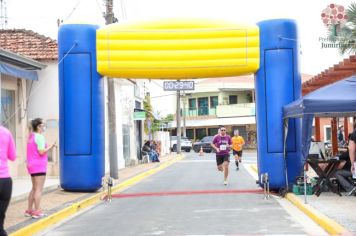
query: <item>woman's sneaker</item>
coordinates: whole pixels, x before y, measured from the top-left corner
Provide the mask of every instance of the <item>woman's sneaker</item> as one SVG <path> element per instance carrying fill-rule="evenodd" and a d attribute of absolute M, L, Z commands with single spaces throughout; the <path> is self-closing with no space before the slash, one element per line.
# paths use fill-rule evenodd
<path fill-rule="evenodd" d="M 24 214 L 25 217 L 31 217 L 32 216 L 32 212 L 34 211 L 30 210 L 26 210 Z"/>
<path fill-rule="evenodd" d="M 45 214 L 40 210 L 36 210 L 32 211 L 32 215 L 31 213 L 32 218 L 36 219 L 46 216 L 46 214 Z"/>

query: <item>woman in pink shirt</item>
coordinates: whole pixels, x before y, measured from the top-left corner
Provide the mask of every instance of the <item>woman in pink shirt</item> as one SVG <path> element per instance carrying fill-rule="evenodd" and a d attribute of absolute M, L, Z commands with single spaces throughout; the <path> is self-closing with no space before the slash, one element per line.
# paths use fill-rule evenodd
<path fill-rule="evenodd" d="M 40 204 L 41 196 L 46 176 L 47 168 L 47 152 L 56 146 L 54 142 L 51 146 L 46 146 L 45 138 L 42 133 L 45 131 L 45 125 L 40 117 L 31 121 L 31 127 L 33 131 L 29 135 L 27 145 L 27 168 L 28 172 L 31 176 L 32 184 L 32 189 L 29 195 L 28 200 L 28 208 L 25 212 L 25 216 L 35 218 L 39 218 L 44 216 L 40 208 Z"/>
<path fill-rule="evenodd" d="M 0 126 L 0 235 L 8 235 L 4 229 L 4 224 L 5 214 L 11 198 L 12 188 L 12 180 L 9 174 L 7 161 L 9 160 L 14 161 L 16 158 L 16 153 L 15 144 L 12 136 L 9 130 L 4 127 Z"/>

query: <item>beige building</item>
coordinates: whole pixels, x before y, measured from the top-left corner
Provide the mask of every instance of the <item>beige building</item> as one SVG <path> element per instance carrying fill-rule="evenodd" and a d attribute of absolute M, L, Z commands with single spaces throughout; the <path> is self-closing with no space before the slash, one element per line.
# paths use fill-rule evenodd
<path fill-rule="evenodd" d="M 249 76 L 230 77 L 218 78 L 213 78 L 195 81 L 195 91 L 186 91 L 182 94 L 181 103 L 181 113 L 182 117 L 181 126 L 186 128 L 186 136 L 193 140 L 199 140 L 206 136 L 211 136 L 216 134 L 219 125 L 223 125 L 227 128 L 228 134 L 232 135 L 234 129 L 238 129 L 246 142 L 246 148 L 256 148 L 256 132 L 254 88 L 254 81 L 253 74 Z M 172 135 L 176 135 L 176 122 L 172 123 Z"/>
<path fill-rule="evenodd" d="M 10 169 L 13 176 L 23 175 L 26 169 L 24 164 L 25 164 L 26 147 L 28 130 L 27 124 L 28 118 L 28 98 L 27 94 L 28 88 L 28 81 L 32 82 L 38 79 L 38 75 L 39 71 L 46 68 L 46 65 L 39 62 L 6 50 L 0 49 L 0 84 L 1 89 L 0 93 L 1 101 L 1 111 L 0 109 L 1 124 L 10 130 L 15 140 L 17 151 L 17 156 L 18 160 L 15 162 L 11 162 Z"/>
<path fill-rule="evenodd" d="M 58 80 L 57 57 L 57 44 L 55 40 L 49 38 L 29 30 L 19 29 L 6 30 L 0 30 L 0 48 L 5 51 L 12 54 L 25 61 L 32 62 L 35 66 L 22 65 L 19 63 L 15 64 L 8 61 L 1 61 L 2 66 L 11 66 L 15 69 L 11 72 L 18 70 L 25 70 L 29 72 L 35 73 L 35 77 L 25 78 L 20 73 L 9 73 L 9 70 L 1 72 L 1 91 L 2 107 L 1 118 L 2 124 L 10 129 L 16 140 L 17 156 L 17 161 L 11 164 L 11 172 L 13 176 L 27 176 L 26 163 L 26 146 L 28 134 L 28 124 L 31 119 L 40 117 L 47 121 L 47 131 L 45 135 L 49 143 L 58 140 Z M 58 149 L 54 149 L 48 153 L 49 157 L 48 175 L 58 175 Z"/>
<path fill-rule="evenodd" d="M 195 81 L 195 90 L 182 92 L 180 104 L 181 110 L 181 119 L 182 135 L 184 135 L 184 126 L 186 130 L 185 135 L 193 140 L 199 140 L 206 136 L 211 136 L 216 134 L 219 125 L 223 125 L 227 128 L 228 134 L 233 135 L 233 130 L 238 129 L 246 142 L 246 148 L 256 148 L 257 141 L 256 134 L 256 121 L 255 116 L 256 111 L 254 81 L 254 75 L 218 78 L 212 78 Z M 172 135 L 176 135 L 176 120 L 172 125 Z M 302 74 L 302 81 L 308 80 L 311 76 L 306 74 Z"/>

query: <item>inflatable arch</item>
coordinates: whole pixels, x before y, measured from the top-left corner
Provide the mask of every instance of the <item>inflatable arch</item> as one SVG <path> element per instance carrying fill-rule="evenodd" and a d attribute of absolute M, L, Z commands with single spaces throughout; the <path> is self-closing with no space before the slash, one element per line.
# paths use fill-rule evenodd
<path fill-rule="evenodd" d="M 289 130 L 286 145 L 286 153 L 284 157 L 284 148 L 282 106 L 301 97 L 301 82 L 298 64 L 298 56 L 299 52 L 296 23 L 290 19 L 266 20 L 252 26 L 243 26 L 226 22 L 203 20 L 177 20 L 152 22 L 136 24 L 114 24 L 99 28 L 95 25 L 73 24 L 61 26 L 58 37 L 59 51 L 60 124 L 60 182 L 63 189 L 71 191 L 95 191 L 101 187 L 101 179 L 104 174 L 104 117 L 103 76 L 122 78 L 181 79 L 231 76 L 255 73 L 257 138 L 258 142 L 258 167 L 259 175 L 268 172 L 271 189 L 279 189 L 294 181 L 296 176 L 300 174 L 302 167 L 300 150 L 296 147 L 301 146 L 300 123 L 292 118 L 289 122 Z"/>

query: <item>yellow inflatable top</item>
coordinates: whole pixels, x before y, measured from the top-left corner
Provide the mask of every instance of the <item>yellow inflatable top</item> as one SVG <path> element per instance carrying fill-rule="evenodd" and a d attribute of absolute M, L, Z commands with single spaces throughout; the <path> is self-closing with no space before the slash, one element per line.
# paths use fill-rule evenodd
<path fill-rule="evenodd" d="M 97 69 L 100 74 L 116 78 L 141 78 L 164 79 L 186 79 L 234 76 L 256 72 L 259 67 L 259 28 L 255 26 L 242 26 L 223 21 L 216 21 L 196 19 L 192 20 L 164 20 L 140 23 L 122 24 L 112 24 L 97 30 Z"/>

